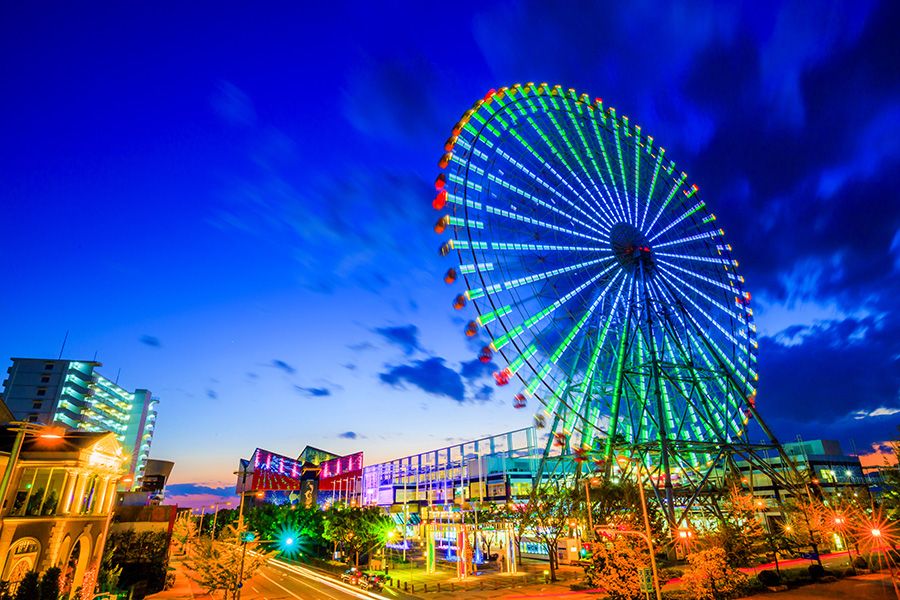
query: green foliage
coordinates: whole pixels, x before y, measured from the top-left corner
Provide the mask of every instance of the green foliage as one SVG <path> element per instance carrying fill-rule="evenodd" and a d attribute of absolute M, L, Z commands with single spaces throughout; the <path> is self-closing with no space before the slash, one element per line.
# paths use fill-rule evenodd
<path fill-rule="evenodd" d="M 169 540 L 166 532 L 137 532 L 130 530 L 110 534 L 106 545 L 98 579 L 101 585 L 114 585 L 123 590 L 135 585 L 149 593 L 155 593 L 164 589 L 165 577 L 168 566 L 168 552 Z"/>
<path fill-rule="evenodd" d="M 748 580 L 746 575 L 728 564 L 725 551 L 721 548 L 712 548 L 691 554 L 688 558 L 689 564 L 685 571 L 682 579 L 684 586 L 690 597 L 695 600 L 725 600 L 739 596 L 747 586 Z"/>
<path fill-rule="evenodd" d="M 322 535 L 324 539 L 336 543 L 346 555 L 353 555 L 355 563 L 358 567 L 360 555 L 376 547 L 385 545 L 388 534 L 394 527 L 394 522 L 381 508 L 372 506 L 362 507 L 353 507 L 342 504 L 331 505 L 324 515 L 324 529 Z"/>
<path fill-rule="evenodd" d="M 190 558 L 185 564 L 189 570 L 188 576 L 210 594 L 221 590 L 225 600 L 235 593 L 239 582 L 247 580 L 275 554 L 260 547 L 259 542 L 241 543 L 246 528 L 240 529 L 233 525 L 227 525 L 215 542 L 207 538 L 201 538 L 192 544 Z"/>
<path fill-rule="evenodd" d="M 617 481 L 605 478 L 595 478 L 590 486 L 590 498 L 593 523 L 598 526 L 623 527 L 644 531 L 643 512 L 640 493 L 637 482 L 629 478 L 622 478 Z M 661 547 L 665 544 L 668 538 L 665 522 L 657 503 L 647 502 L 647 509 L 651 532 L 654 542 Z M 581 502 L 586 498 L 583 484 L 575 490 Z"/>
<path fill-rule="evenodd" d="M 36 571 L 29 571 L 24 575 L 17 588 L 14 596 L 14 600 L 40 600 L 40 587 L 39 576 Z"/>
<path fill-rule="evenodd" d="M 766 551 L 766 533 L 760 520 L 759 512 L 762 507 L 758 504 L 761 500 L 748 493 L 742 492 L 738 487 L 732 487 L 728 499 L 722 507 L 724 519 L 718 524 L 718 528 L 706 536 L 707 546 L 724 549 L 727 563 L 733 567 L 747 567 L 753 564 L 754 558 Z"/>
<path fill-rule="evenodd" d="M 247 511 L 245 515 L 245 523 L 250 531 L 256 532 L 259 539 L 279 539 L 284 531 L 290 531 L 292 535 L 302 540 L 302 551 L 313 555 L 324 556 L 328 547 L 323 543 L 324 523 L 325 514 L 316 507 L 307 509 L 296 505 L 278 505 L 266 504 Z"/>
<path fill-rule="evenodd" d="M 639 569 L 649 567 L 649 554 L 642 539 L 625 537 L 617 535 L 594 544 L 590 563 L 585 568 L 585 574 L 592 587 L 604 588 L 611 600 L 635 600 L 645 597 L 640 587 Z"/>
<path fill-rule="evenodd" d="M 46 570 L 41 578 L 40 585 L 39 596 L 40 600 L 58 600 L 60 592 L 60 586 L 61 570 L 57 567 L 51 567 Z"/>
<path fill-rule="evenodd" d="M 550 575 L 551 581 L 556 581 L 555 571 L 558 566 L 558 557 L 556 551 L 559 539 L 567 532 L 569 520 L 574 515 L 578 500 L 578 494 L 573 489 L 566 486 L 564 482 L 555 480 L 540 485 L 534 492 L 528 503 L 524 506 L 523 518 L 524 525 L 547 547 Z"/>
<path fill-rule="evenodd" d="M 189 515 L 184 515 L 176 519 L 173 526 L 172 539 L 175 552 L 182 553 L 186 551 L 188 543 L 198 534 L 197 525 L 193 517 Z"/>

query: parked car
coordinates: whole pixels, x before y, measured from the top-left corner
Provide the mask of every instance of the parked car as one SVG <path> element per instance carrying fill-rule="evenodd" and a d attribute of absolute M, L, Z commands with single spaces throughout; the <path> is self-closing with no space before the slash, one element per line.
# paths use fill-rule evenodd
<path fill-rule="evenodd" d="M 383 577 L 380 575 L 370 574 L 361 576 L 358 581 L 358 584 L 362 589 L 378 591 L 382 589 L 384 584 Z"/>
<path fill-rule="evenodd" d="M 351 568 L 342 573 L 340 577 L 341 581 L 348 583 L 352 585 L 357 585 L 358 581 L 364 575 L 359 570 L 355 568 Z"/>

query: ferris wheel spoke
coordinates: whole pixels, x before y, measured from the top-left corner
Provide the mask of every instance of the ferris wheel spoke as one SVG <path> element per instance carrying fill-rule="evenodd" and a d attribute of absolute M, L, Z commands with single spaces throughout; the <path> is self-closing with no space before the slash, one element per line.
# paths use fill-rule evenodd
<path fill-rule="evenodd" d="M 605 193 L 600 190 L 592 176 L 589 176 L 592 186 L 599 196 L 605 199 L 608 203 L 612 204 L 612 196 L 602 177 L 599 167 L 596 162 L 594 155 L 591 151 L 579 119 L 572 110 L 567 111 L 569 118 L 578 134 L 582 147 L 592 166 L 594 172 L 600 180 L 604 187 Z M 612 211 L 608 211 L 603 205 L 598 203 L 597 208 L 603 212 L 612 223 L 623 220 L 615 215 Z"/>
<path fill-rule="evenodd" d="M 551 304 L 524 320 L 521 324 L 517 325 L 493 341 L 492 345 L 495 350 L 499 350 L 511 341 L 517 338 L 536 324 L 552 314 L 566 303 L 596 282 L 612 269 L 612 265 L 592 277 Z M 525 282 L 512 282 L 517 285 L 503 284 L 496 284 L 492 287 L 506 286 L 507 290 L 518 285 L 524 285 Z M 472 297 L 477 298 L 485 294 L 479 289 L 478 294 Z M 489 289 L 487 293 L 495 293 L 495 289 Z M 603 293 L 598 297 L 602 299 Z"/>
<path fill-rule="evenodd" d="M 602 217 L 594 211 L 596 216 L 600 221 L 593 218 L 572 200 L 557 190 L 555 186 L 551 185 L 542 178 L 534 174 L 529 170 L 519 161 L 509 162 L 524 173 L 526 170 L 529 177 L 584 216 L 595 223 L 599 227 L 603 227 L 601 226 Z M 563 186 L 569 190 L 577 198 L 584 204 L 584 201 L 575 189 L 559 173 L 549 162 L 544 160 L 540 155 L 515 129 L 511 128 L 510 133 L 530 152 L 531 156 L 539 162 L 541 166 L 555 176 Z M 500 151 L 498 155 L 508 160 L 512 159 L 507 153 Z"/>
<path fill-rule="evenodd" d="M 644 208 L 639 227 L 639 229 L 644 230 L 644 226 L 646 222 L 647 215 L 653 200 L 659 173 L 665 151 L 665 148 L 660 148 L 657 154 L 653 173 L 649 189 L 644 202 Z M 652 138 L 648 138 L 648 153 L 650 150 L 650 146 Z"/>
<path fill-rule="evenodd" d="M 648 239 L 653 243 L 657 238 L 676 226 L 689 217 L 706 207 L 705 202 L 701 200 L 690 207 L 684 212 L 673 220 L 665 227 Z M 686 197 L 690 198 L 694 195 L 692 194 Z"/>
<path fill-rule="evenodd" d="M 742 314 L 732 310 L 717 300 L 713 298 L 695 286 L 686 281 L 674 273 L 660 266 L 659 268 L 660 273 L 666 275 L 663 279 L 667 280 L 670 278 L 689 289 L 702 298 L 713 307 L 717 308 L 726 314 L 731 319 L 742 320 Z M 718 328 L 733 342 L 737 343 L 737 340 L 732 337 L 730 333 L 726 332 L 720 324 Z M 707 315 L 710 320 L 714 323 L 719 323 L 711 317 Z M 686 297 L 680 286 L 676 288 Z M 699 305 L 695 305 L 699 309 Z"/>
<path fill-rule="evenodd" d="M 555 146 L 550 138 L 535 120 L 531 114 L 525 116 L 525 120 L 538 135 L 550 151 L 551 155 L 561 162 L 568 172 L 571 177 L 577 182 L 584 192 L 590 196 L 586 186 L 566 159 L 562 152 Z M 554 174 L 560 181 L 565 186 L 583 203 L 587 205 L 593 209 L 593 206 L 584 201 L 584 197 L 561 175 L 547 162 L 539 158 L 543 162 L 544 166 Z M 513 130 L 511 130 L 520 142 L 531 150 L 533 155 L 539 157 L 539 154 L 523 139 Z M 552 120 L 555 127 L 559 130 L 558 122 L 557 124 L 551 111 L 547 111 L 546 114 Z M 568 144 L 568 139 L 564 139 Z"/>
<path fill-rule="evenodd" d="M 649 225 L 645 229 L 641 229 L 648 234 L 652 232 L 655 225 L 666 209 L 669 204 L 681 188 L 687 178 L 687 174 L 682 172 L 680 178 L 675 181 L 666 198 L 662 203 L 659 209 Z"/>
<path fill-rule="evenodd" d="M 623 193 L 624 198 L 623 202 L 626 208 L 626 213 L 629 223 L 634 223 L 636 219 L 632 220 L 632 216 L 630 210 L 628 186 L 625 170 L 625 161 L 622 154 L 620 135 L 620 127 L 619 120 L 615 118 L 614 109 L 609 109 L 613 115 L 613 129 L 616 149 Z"/>
<path fill-rule="evenodd" d="M 586 383 L 580 402 L 585 402 L 594 386 L 593 384 L 598 362 L 601 352 L 604 348 L 609 329 L 614 317 L 621 298 L 622 292 L 624 288 L 624 277 L 623 282 L 618 286 L 615 297 L 602 327 L 598 332 L 597 338 L 586 368 L 584 379 Z"/>
<path fill-rule="evenodd" d="M 588 230 L 597 233 L 605 232 L 607 235 L 610 229 L 607 224 L 595 222 L 597 228 L 581 220 L 577 217 L 573 216 L 551 204 L 543 201 L 536 196 L 517 186 L 493 174 L 488 174 L 488 180 L 494 182 L 503 187 L 542 208 L 557 214 L 573 223 L 576 223 Z M 539 183 L 554 194 L 584 215 L 585 217 L 590 218 L 590 216 L 573 204 L 564 196 L 551 187 L 538 177 L 533 175 L 528 169 L 510 157 L 509 156 L 510 164 L 523 170 L 523 173 L 532 175 L 535 181 Z"/>
<path fill-rule="evenodd" d="M 707 401 L 703 403 L 705 407 L 720 407 L 728 404 L 738 413 L 740 409 L 737 402 L 730 394 L 730 389 L 727 383 L 718 378 L 714 379 L 722 394 L 721 397 L 712 395 L 696 372 L 695 367 L 691 364 L 692 377 Z M 697 341 L 689 346 L 693 351 L 692 356 L 699 356 L 706 366 L 709 372 L 716 372 L 722 369 L 721 360 L 708 356 L 704 343 Z M 696 339 L 696 334 L 692 332 L 690 326 L 685 322 L 680 314 L 676 312 L 677 317 L 681 322 L 689 339 Z M 718 417 L 718 413 L 711 412 L 723 433 L 728 429 L 724 421 Z M 682 352 L 686 352 L 686 344 L 681 340 L 679 334 L 672 332 L 672 338 L 682 347 Z M 740 428 L 734 420 L 730 418 L 729 423 L 733 431 L 739 434 Z M 670 295 L 662 287 L 657 287 L 661 295 Z M 718 350 L 718 346 L 711 340 L 707 340 L 712 346 Z M 723 357 L 727 362 L 727 357 Z M 715 365 L 715 361 L 720 366 Z M 733 364 L 728 362 L 733 368 Z"/>
<path fill-rule="evenodd" d="M 603 136 L 595 119 L 592 122 L 596 140 L 600 149 L 612 189 L 615 197 L 615 201 L 612 205 L 616 207 L 622 222 L 628 222 L 627 213 L 623 206 L 616 181 L 607 151 L 603 140 Z M 601 176 L 604 187 L 607 185 Z"/>
<path fill-rule="evenodd" d="M 543 221 L 514 212 L 496 208 L 492 206 L 486 206 L 486 212 L 509 220 L 540 227 L 552 231 L 560 232 L 565 234 L 603 244 L 606 240 L 589 235 L 564 227 Z"/>
<path fill-rule="evenodd" d="M 486 288 L 474 288 L 466 292 L 469 299 L 475 299 L 485 295 L 487 293 L 494 293 L 504 290 L 510 290 L 524 285 L 546 280 L 562 275 L 580 271 L 590 267 L 614 260 L 613 257 L 605 256 L 600 258 L 536 274 L 496 283 Z M 613 266 L 609 266 L 597 275 L 594 280 L 609 272 Z"/>
<path fill-rule="evenodd" d="M 678 295 L 685 299 L 699 312 L 706 317 L 709 322 L 734 344 L 738 344 L 737 340 L 720 325 L 715 319 L 699 306 L 691 297 L 686 294 L 678 287 L 667 283 L 666 288 L 673 291 Z M 710 345 L 718 356 L 722 360 L 730 367 L 731 372 L 735 372 L 742 376 L 732 360 L 728 356 L 726 353 L 719 348 L 715 341 L 708 336 L 704 336 L 704 342 Z M 699 324 L 691 313 L 687 313 L 687 317 L 696 327 L 700 333 L 704 330 Z M 741 357 L 738 355 L 737 360 L 742 363 L 743 367 L 749 369 L 749 365 L 743 363 Z"/>
<path fill-rule="evenodd" d="M 583 161 L 568 138 L 564 128 L 562 128 L 557 120 L 553 110 L 550 110 L 543 98 L 539 98 L 539 102 L 544 110 L 544 113 L 551 122 L 554 127 L 557 134 L 563 141 L 568 149 L 571 156 L 575 158 L 581 168 L 582 172 L 586 177 L 591 178 Z M 574 169 L 565 158 L 563 154 L 559 151 L 533 118 L 530 115 L 527 120 L 548 146 L 553 154 L 564 164 L 571 175 L 579 184 L 584 192 L 596 202 L 589 190 L 587 185 L 583 182 Z"/>
<path fill-rule="evenodd" d="M 719 230 L 715 230 L 701 233 L 677 239 L 664 242 L 658 244 L 654 244 L 654 249 L 658 250 L 661 248 L 684 244 L 708 239 L 713 240 L 721 235 Z"/>

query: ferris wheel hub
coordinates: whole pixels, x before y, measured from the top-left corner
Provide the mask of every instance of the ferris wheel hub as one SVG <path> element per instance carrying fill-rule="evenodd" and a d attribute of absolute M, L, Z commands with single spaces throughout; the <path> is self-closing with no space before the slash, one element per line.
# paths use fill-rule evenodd
<path fill-rule="evenodd" d="M 633 275 L 642 270 L 645 275 L 653 274 L 654 261 L 653 252 L 646 237 L 639 229 L 627 222 L 620 222 L 612 226 L 610 233 L 610 243 L 613 253 L 621 268 Z"/>

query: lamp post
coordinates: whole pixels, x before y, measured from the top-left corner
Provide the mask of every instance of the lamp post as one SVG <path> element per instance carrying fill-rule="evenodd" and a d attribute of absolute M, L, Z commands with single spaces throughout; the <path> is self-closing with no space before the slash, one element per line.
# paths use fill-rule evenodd
<path fill-rule="evenodd" d="M 893 563 L 889 553 L 885 553 L 890 573 L 891 580 L 896 598 L 900 600 L 900 590 L 898 590 L 897 581 L 894 575 Z M 870 530 L 872 537 L 881 542 L 883 541 L 882 533 L 881 529 L 877 527 L 874 527 Z M 890 544 L 891 549 L 893 549 L 893 544 Z"/>
<path fill-rule="evenodd" d="M 615 460 L 623 472 L 625 467 L 633 463 L 635 466 L 640 499 L 643 516 L 645 531 L 644 538 L 648 545 L 649 550 L 654 588 L 657 600 L 662 600 L 661 592 L 659 584 L 658 573 L 652 540 L 652 536 L 641 474 L 641 470 L 640 461 L 633 461 L 628 457 L 621 455 Z"/>
<path fill-rule="evenodd" d="M 242 467 L 239 471 L 235 471 L 233 474 L 241 476 L 240 501 L 239 505 L 238 526 L 238 531 L 242 530 L 243 524 L 243 511 L 246 492 L 245 487 L 246 485 L 247 469 Z"/>
<path fill-rule="evenodd" d="M 225 502 L 221 502 L 215 503 L 210 507 L 215 509 L 212 530 L 211 539 L 215 540 L 216 535 L 216 531 L 217 515 L 218 511 L 223 504 L 227 506 L 232 506 L 230 501 Z"/>
<path fill-rule="evenodd" d="M 839 515 L 834 517 L 834 522 L 835 526 L 839 533 L 842 543 L 846 546 L 849 564 L 852 569 L 853 563 L 850 545 L 844 532 L 844 525 L 846 524 L 846 520 L 843 516 Z"/>

